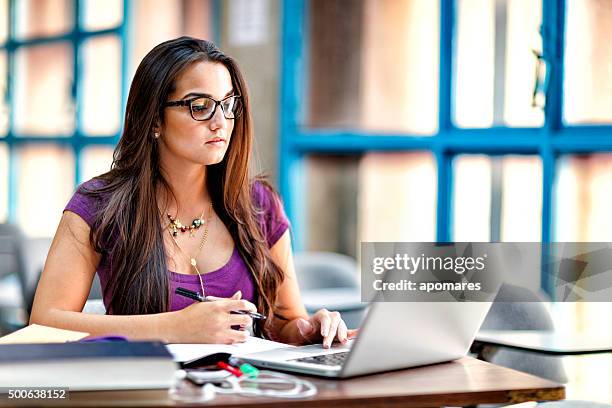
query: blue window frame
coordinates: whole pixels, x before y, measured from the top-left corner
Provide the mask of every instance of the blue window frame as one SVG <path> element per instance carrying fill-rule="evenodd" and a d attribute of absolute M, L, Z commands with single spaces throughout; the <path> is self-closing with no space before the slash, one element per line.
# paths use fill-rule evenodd
<path fill-rule="evenodd" d="M 289 216 L 294 228 L 295 249 L 303 249 L 307 232 L 305 217 L 302 164 L 308 154 L 355 154 L 378 151 L 429 151 L 436 158 L 437 174 L 436 238 L 438 242 L 451 241 L 452 189 L 453 185 L 452 162 L 455 156 L 465 153 L 478 153 L 490 155 L 519 154 L 537 155 L 543 166 L 542 189 L 542 213 L 541 236 L 542 242 L 550 242 L 553 236 L 553 190 L 557 160 L 561 155 L 612 151 L 612 126 L 606 125 L 573 126 L 563 122 L 563 75 L 565 19 L 566 5 L 564 0 L 543 0 L 541 35 L 543 43 L 543 57 L 549 69 L 543 127 L 533 128 L 496 127 L 473 129 L 456 127 L 453 122 L 453 67 L 456 61 L 453 47 L 456 23 L 456 5 L 454 0 L 440 0 L 439 89 L 438 130 L 434 135 L 426 137 L 411 134 L 387 135 L 378 133 L 302 127 L 299 114 L 305 109 L 304 84 L 309 78 L 306 71 L 308 57 L 304 40 L 307 36 L 307 0 L 284 0 L 282 28 L 282 68 L 280 130 L 280 188 Z M 548 274 L 542 273 L 542 287 L 551 293 Z"/>
<path fill-rule="evenodd" d="M 100 37 L 117 37 L 121 48 L 121 102 L 120 116 L 117 121 L 121 124 L 127 93 L 127 49 L 126 44 L 129 16 L 129 1 L 123 1 L 123 17 L 120 24 L 113 27 L 96 30 L 88 30 L 85 26 L 85 2 L 77 0 L 71 2 L 73 20 L 71 31 L 62 34 L 21 38 L 17 35 L 18 0 L 10 0 L 8 5 L 9 9 L 8 36 L 4 44 L 0 44 L 0 50 L 6 52 L 7 62 L 7 88 L 4 96 L 9 108 L 8 131 L 4 138 L 0 138 L 0 143 L 7 144 L 9 155 L 8 196 L 3 199 L 8 200 L 8 221 L 14 221 L 17 207 L 17 190 L 18 170 L 16 149 L 21 146 L 35 144 L 54 144 L 71 147 L 75 158 L 75 186 L 81 181 L 82 161 L 81 152 L 85 147 L 97 145 L 114 146 L 119 139 L 120 130 L 112 134 L 94 136 L 87 134 L 83 128 L 82 98 L 83 94 L 84 46 L 88 40 Z M 74 130 L 69 135 L 47 135 L 41 136 L 19 133 L 15 127 L 15 82 L 17 77 L 15 59 L 18 51 L 41 45 L 60 44 L 71 44 L 73 59 L 72 74 L 71 101 L 74 108 Z"/>

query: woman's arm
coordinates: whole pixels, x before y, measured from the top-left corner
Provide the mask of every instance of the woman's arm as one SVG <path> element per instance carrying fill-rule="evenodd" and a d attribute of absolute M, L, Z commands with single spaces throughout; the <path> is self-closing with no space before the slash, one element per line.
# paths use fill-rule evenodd
<path fill-rule="evenodd" d="M 83 314 L 81 311 L 87 299 L 98 263 L 101 257 L 93 248 L 89 241 L 89 227 L 85 221 L 75 213 L 66 211 L 63 215 L 52 243 L 35 295 L 30 322 L 56 327 L 87 332 L 96 335 L 111 333 L 119 333 L 138 339 L 154 338 L 161 339 L 165 332 L 159 327 L 162 323 L 160 315 L 134 316 L 111 316 Z"/>
<path fill-rule="evenodd" d="M 231 310 L 256 310 L 255 306 L 245 300 L 224 300 L 216 302 L 196 303 L 180 311 L 145 315 L 104 315 L 86 314 L 81 312 L 89 294 L 92 282 L 101 256 L 92 247 L 89 240 L 89 226 L 81 217 L 74 213 L 67 211 L 63 215 L 49 252 L 36 292 L 30 322 L 54 327 L 87 332 L 93 335 L 120 334 L 132 339 L 155 339 L 170 342 L 215 343 L 232 343 L 246 340 L 248 332 L 232 330 L 230 325 L 248 325 L 252 322 L 250 316 L 229 314 Z M 197 326 L 194 321 L 200 322 Z"/>
<path fill-rule="evenodd" d="M 294 266 L 289 232 L 288 229 L 271 249 L 271 258 L 280 268 L 284 272 L 285 278 L 278 290 L 277 297 L 277 309 L 287 320 L 275 318 L 272 323 L 272 329 L 277 340 L 287 343 L 296 344 L 310 343 L 319 341 L 323 342 L 324 347 L 329 347 L 335 338 L 344 344 L 349 336 L 347 328 L 339 313 L 322 309 L 309 318 L 302 302 Z"/>

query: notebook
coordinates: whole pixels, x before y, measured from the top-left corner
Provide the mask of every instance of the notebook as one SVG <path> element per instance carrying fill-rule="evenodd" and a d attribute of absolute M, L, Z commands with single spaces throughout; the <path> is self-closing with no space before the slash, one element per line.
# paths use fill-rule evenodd
<path fill-rule="evenodd" d="M 227 353 L 236 356 L 242 356 L 257 352 L 265 351 L 284 348 L 294 348 L 295 346 L 268 340 L 256 337 L 249 337 L 246 342 L 228 345 L 224 344 L 167 344 L 166 347 L 176 362 L 185 362 L 190 361 L 216 353 Z"/>
<path fill-rule="evenodd" d="M 42 387 L 67 388 L 71 391 L 133 389 L 146 389 L 169 388 L 173 383 L 177 366 L 162 342 L 136 342 L 118 341 L 113 342 L 30 344 L 8 344 L 0 345 L 0 387 Z"/>

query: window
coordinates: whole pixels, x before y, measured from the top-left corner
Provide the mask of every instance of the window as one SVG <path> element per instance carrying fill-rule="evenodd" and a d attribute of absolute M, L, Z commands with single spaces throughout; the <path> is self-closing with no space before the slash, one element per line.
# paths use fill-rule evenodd
<path fill-rule="evenodd" d="M 496 156 L 492 157 L 483 155 L 458 155 L 453 162 L 453 240 L 460 242 L 470 241 L 475 242 L 484 241 L 537 242 L 541 240 L 541 230 L 540 226 L 542 202 L 542 168 L 541 161 L 537 156 L 517 155 Z"/>
<path fill-rule="evenodd" d="M 64 207 L 78 184 L 110 169 L 113 149 L 120 137 L 125 102 L 131 77 L 142 57 L 157 43 L 185 34 L 209 39 L 212 35 L 213 1 L 186 0 L 174 2 L 162 0 L 0 0 L 0 144 L 0 222 L 9 221 L 18 223 L 29 237 L 48 237 L 54 234 Z"/>
<path fill-rule="evenodd" d="M 73 192 L 76 183 L 82 180 L 83 165 L 82 150 L 92 142 L 92 136 L 99 136 L 99 143 L 111 146 L 118 140 L 123 84 L 122 72 L 125 22 L 123 2 L 119 0 L 107 1 L 32 0 L 16 1 L 0 1 L 0 18 L 8 22 L 6 31 L 1 33 L 0 84 L 7 104 L 1 107 L 0 122 L 3 173 L 2 182 L 3 189 L 0 218 L 18 223 L 30 237 L 51 236 L 54 232 L 65 204 Z M 104 84 L 100 86 L 91 79 L 103 75 Z"/>
<path fill-rule="evenodd" d="M 612 123 L 612 67 L 612 45 L 609 40 L 612 35 L 612 8 L 608 2 L 599 0 L 567 0 L 567 19 L 565 53 L 565 79 L 564 96 L 565 102 L 563 111 L 566 122 L 570 124 L 608 124 Z"/>
<path fill-rule="evenodd" d="M 610 234 L 606 191 L 610 190 L 609 170 L 612 127 L 611 46 L 609 40 L 612 9 L 600 0 L 507 0 L 410 0 L 308 1 L 284 0 L 280 186 L 293 225 L 296 248 L 338 251 L 354 255 L 361 240 L 477 240 L 509 241 L 594 240 Z M 354 226 L 341 224 L 341 218 Z"/>
<path fill-rule="evenodd" d="M 484 0 L 459 0 L 456 4 L 457 39 L 456 58 L 455 103 L 454 121 L 458 127 L 471 128 L 485 128 L 493 126 L 531 127 L 541 127 L 545 121 L 542 109 L 532 104 L 532 95 L 536 80 L 535 72 L 538 61 L 537 55 L 542 52 L 542 43 L 539 31 L 541 24 L 541 1 L 528 0 L 508 1 Z"/>

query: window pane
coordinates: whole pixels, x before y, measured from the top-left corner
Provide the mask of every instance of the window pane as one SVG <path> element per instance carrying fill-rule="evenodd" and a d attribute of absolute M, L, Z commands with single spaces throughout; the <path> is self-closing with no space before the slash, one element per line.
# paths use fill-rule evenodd
<path fill-rule="evenodd" d="M 502 176 L 501 225 L 501 240 L 507 242 L 536 242 L 541 241 L 542 220 L 541 216 L 542 204 L 542 166 L 540 157 L 522 156 L 505 156 L 502 161 Z"/>
<path fill-rule="evenodd" d="M 388 0 L 332 1 L 316 0 L 309 2 L 309 17 L 310 47 L 309 51 L 308 112 L 304 119 L 307 125 L 315 127 L 336 127 L 388 132 L 400 131 L 421 134 L 434 134 L 437 129 L 438 91 L 439 17 L 438 2 L 423 0 L 392 1 Z"/>
<path fill-rule="evenodd" d="M 454 160 L 453 167 L 454 172 L 453 209 L 453 241 L 517 241 L 528 242 L 539 241 L 541 236 L 541 208 L 542 204 L 541 191 L 542 178 L 541 163 L 539 157 L 521 156 L 490 157 L 479 155 L 461 155 Z"/>
<path fill-rule="evenodd" d="M 308 201 L 307 210 L 308 240 L 305 248 L 312 251 L 319 250 L 340 252 L 356 257 L 359 245 L 363 241 L 435 241 L 436 181 L 435 161 L 430 153 L 370 153 L 361 157 L 311 156 L 306 160 L 308 196 L 303 198 Z"/>
<path fill-rule="evenodd" d="M 5 137 L 8 132 L 9 116 L 9 107 L 5 98 L 4 95 L 6 95 L 8 74 L 7 69 L 7 56 L 6 52 L 0 52 L 0 138 Z"/>
<path fill-rule="evenodd" d="M 537 61 L 534 51 L 542 52 L 542 42 L 540 34 L 542 4 L 542 0 L 513 0 L 507 2 L 507 23 L 505 72 L 503 122 L 510 126 L 542 126 L 544 122 L 544 113 L 541 107 L 533 106 L 533 91 L 536 84 L 535 72 Z"/>
<path fill-rule="evenodd" d="M 66 33 L 72 29 L 74 17 L 72 5 L 73 0 L 22 0 L 14 2 L 17 8 L 16 33 L 18 37 L 23 38 L 27 37 L 50 36 Z"/>
<path fill-rule="evenodd" d="M 85 29 L 90 31 L 110 28 L 115 27 L 121 24 L 123 17 L 123 0 L 85 0 L 82 4 L 84 11 L 84 19 L 83 24 Z"/>
<path fill-rule="evenodd" d="M 539 34 L 541 19 L 541 0 L 458 0 L 457 5 L 457 60 L 455 84 L 455 103 L 454 120 L 459 127 L 489 127 L 495 125 L 520 126 L 542 126 L 544 118 L 541 108 L 532 106 L 532 95 L 535 83 L 536 58 L 533 51 L 541 52 L 541 40 Z"/>
<path fill-rule="evenodd" d="M 71 44 L 58 44 L 19 48 L 16 54 L 15 107 L 15 131 L 22 134 L 33 134 L 45 136 L 69 135 L 74 129 L 74 118 L 71 91 L 73 76 L 73 58 Z"/>
<path fill-rule="evenodd" d="M 612 214 L 609 210 L 612 206 L 612 154 L 607 153 L 603 154 L 579 155 L 565 156 L 560 159 L 558 165 L 558 182 L 556 187 L 555 228 L 555 240 L 561 242 L 608 242 L 612 241 Z"/>
<path fill-rule="evenodd" d="M 86 181 L 94 177 L 109 171 L 112 163 L 113 148 L 104 146 L 98 147 L 90 147 L 86 148 L 81 151 L 82 164 L 81 173 L 81 178 L 80 182 Z"/>
<path fill-rule="evenodd" d="M 8 39 L 9 16 L 8 10 L 9 2 L 8 0 L 0 0 L 0 44 L 4 43 Z"/>
<path fill-rule="evenodd" d="M 494 66 L 494 3 L 490 0 L 477 0 L 465 1 L 457 1 L 457 23 L 456 70 L 455 93 L 456 101 L 454 114 L 456 125 L 464 127 L 487 127 L 493 124 L 493 90 Z"/>
<path fill-rule="evenodd" d="M 567 0 L 566 27 L 564 118 L 569 123 L 612 123 L 612 116 L 612 57 L 612 6 L 609 1 L 591 0 Z"/>
<path fill-rule="evenodd" d="M 83 99 L 82 123 L 82 129 L 85 134 L 92 135 L 106 135 L 115 134 L 119 129 L 121 110 L 121 43 L 119 37 L 115 36 L 95 38 L 86 42 L 83 49 L 85 64 L 83 87 L 82 95 Z M 104 60 L 104 65 L 98 62 Z"/>
<path fill-rule="evenodd" d="M 31 146 L 18 149 L 18 169 L 17 222 L 29 237 L 50 237 L 54 234 L 62 214 L 63 209 L 67 203 L 74 189 L 74 157 L 71 150 L 55 146 Z"/>
<path fill-rule="evenodd" d="M 454 178 L 453 193 L 453 240 L 459 242 L 489 242 L 491 235 L 491 217 L 492 169 L 490 157 L 478 155 L 463 155 L 458 157 L 453 162 Z"/>
<path fill-rule="evenodd" d="M 305 161 L 305 169 L 307 176 L 307 187 L 308 195 L 298 199 L 307 200 L 307 225 L 308 231 L 305 249 L 312 251 L 330 251 L 342 253 L 355 257 L 357 253 L 358 235 L 357 230 L 358 218 L 357 209 L 359 157 L 353 156 L 344 157 L 330 156 L 310 156 Z"/>
<path fill-rule="evenodd" d="M 418 152 L 416 153 L 373 153 L 365 155 L 360 164 L 359 173 L 359 223 L 360 241 L 435 241 L 437 178 L 435 160 L 430 153 Z"/>
<path fill-rule="evenodd" d="M 6 222 L 8 215 L 8 193 L 9 157 L 8 148 L 5 143 L 0 143 L 0 222 Z"/>

